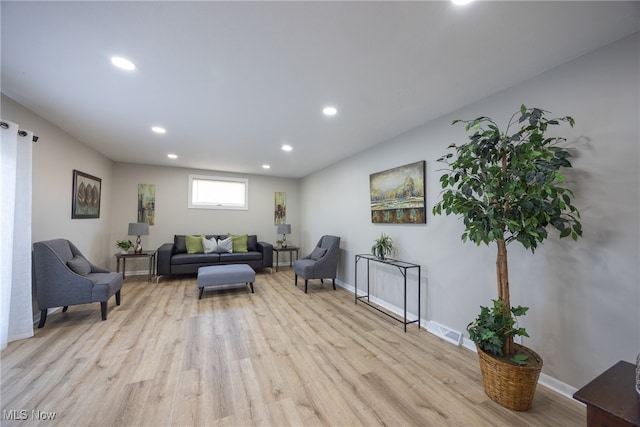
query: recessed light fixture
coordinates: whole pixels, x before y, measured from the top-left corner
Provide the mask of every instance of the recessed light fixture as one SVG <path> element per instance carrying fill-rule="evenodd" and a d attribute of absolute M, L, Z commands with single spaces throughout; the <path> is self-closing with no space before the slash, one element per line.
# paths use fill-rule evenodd
<path fill-rule="evenodd" d="M 286 152 L 290 152 L 294 149 L 293 148 L 292 146 L 287 144 L 283 144 L 281 148 L 281 149 Z"/>
<path fill-rule="evenodd" d="M 124 58 L 120 57 L 112 57 L 111 60 L 112 64 L 119 68 L 127 71 L 131 71 L 135 69 L 136 68 L 134 64 L 130 61 Z"/>
<path fill-rule="evenodd" d="M 323 109 L 323 113 L 328 116 L 332 116 L 336 114 L 337 113 L 337 109 L 336 108 L 331 106 L 328 106 Z"/>
<path fill-rule="evenodd" d="M 151 128 L 153 132 L 160 134 L 164 134 L 166 133 L 166 129 L 158 126 L 155 126 Z"/>
<path fill-rule="evenodd" d="M 167 157 L 171 159 L 176 159 L 179 157 L 175 154 L 168 154 Z"/>
<path fill-rule="evenodd" d="M 263 164 L 262 167 L 264 169 L 270 169 L 270 165 L 268 164 Z"/>
<path fill-rule="evenodd" d="M 464 5 L 466 5 L 472 2 L 474 0 L 451 0 L 453 4 L 461 6 Z"/>

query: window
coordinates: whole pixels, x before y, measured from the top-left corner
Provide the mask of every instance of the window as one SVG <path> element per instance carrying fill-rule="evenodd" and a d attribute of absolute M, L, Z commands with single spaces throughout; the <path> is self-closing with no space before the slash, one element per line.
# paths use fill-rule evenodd
<path fill-rule="evenodd" d="M 189 197 L 188 208 L 203 209 L 223 209 L 248 210 L 248 179 L 210 176 L 196 175 L 189 175 Z"/>

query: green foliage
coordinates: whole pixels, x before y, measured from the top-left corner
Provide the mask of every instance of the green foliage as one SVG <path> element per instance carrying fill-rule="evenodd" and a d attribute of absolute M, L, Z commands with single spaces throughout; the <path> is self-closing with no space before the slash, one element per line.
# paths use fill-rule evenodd
<path fill-rule="evenodd" d="M 394 244 L 392 239 L 388 236 L 381 232 L 381 236 L 375 240 L 373 245 L 371 249 L 372 253 L 376 256 L 384 259 L 388 255 L 394 250 Z"/>
<path fill-rule="evenodd" d="M 465 123 L 467 132 L 471 132 L 468 142 L 460 145 L 453 144 L 448 147 L 454 150 L 437 160 L 447 164 L 450 169 L 440 177 L 443 199 L 433 207 L 433 214 L 461 214 L 465 227 L 461 240 L 487 244 L 504 239 L 508 243 L 516 241 L 534 253 L 538 244 L 547 238 L 547 226 L 550 225 L 559 231 L 560 238 L 571 236 L 575 241 L 582 233 L 579 212 L 572 203 L 573 194 L 571 190 L 562 186 L 564 178 L 559 170 L 572 167 L 569 152 L 558 145 L 566 140 L 560 137 L 549 137 L 545 135 L 548 128 L 567 121 L 572 127 L 575 121 L 570 117 L 547 119 L 544 110 L 522 106 L 511 118 L 505 132 L 501 132 L 496 123 L 488 117 L 479 117 L 473 120 L 456 120 L 452 124 Z M 510 134 L 512 127 L 520 128 Z"/>
<path fill-rule="evenodd" d="M 116 244 L 115 246 L 119 248 L 124 250 L 128 250 L 134 246 L 132 242 L 129 240 L 117 240 Z"/>
<path fill-rule="evenodd" d="M 448 169 L 440 178 L 443 199 L 433 206 L 433 214 L 460 215 L 465 227 L 461 237 L 464 242 L 469 241 L 479 244 L 497 243 L 498 255 L 496 263 L 499 303 L 494 302 L 493 310 L 482 306 L 479 318 L 467 327 L 473 341 L 487 353 L 498 355 L 513 353 L 513 335 L 528 336 L 524 329 L 514 328 L 515 322 L 513 316 L 523 315 L 527 308 L 510 308 L 510 299 L 506 245 L 516 241 L 532 252 L 548 237 L 548 225 L 558 230 L 560 239 L 569 236 L 575 240 L 582 235 L 580 216 L 572 201 L 574 193 L 563 185 L 565 180 L 560 170 L 571 167 L 569 151 L 561 147 L 566 138 L 545 135 L 549 128 L 565 122 L 573 127 L 575 121 L 570 116 L 546 119 L 547 111 L 522 105 L 511 117 L 503 133 L 492 119 L 482 116 L 472 120 L 455 120 L 453 124 L 463 123 L 468 134 L 468 141 L 462 145 L 452 144 L 448 147 L 452 151 L 437 160 L 447 165 Z M 514 363 L 525 362 L 522 358 L 516 357 Z"/>
<path fill-rule="evenodd" d="M 522 316 L 526 314 L 528 307 L 513 307 L 509 310 L 503 303 L 501 299 L 493 300 L 493 307 L 487 307 L 481 306 L 481 311 L 476 320 L 466 327 L 472 341 L 485 352 L 492 355 L 499 356 L 503 356 L 503 347 L 505 343 L 510 337 L 519 336 L 529 336 L 524 328 L 517 327 L 517 322 L 516 317 Z M 518 355 L 513 357 L 523 363 L 527 356 Z"/>
<path fill-rule="evenodd" d="M 518 365 L 523 366 L 526 364 L 526 360 L 528 359 L 528 356 L 523 354 L 515 354 L 510 360 L 514 363 Z"/>

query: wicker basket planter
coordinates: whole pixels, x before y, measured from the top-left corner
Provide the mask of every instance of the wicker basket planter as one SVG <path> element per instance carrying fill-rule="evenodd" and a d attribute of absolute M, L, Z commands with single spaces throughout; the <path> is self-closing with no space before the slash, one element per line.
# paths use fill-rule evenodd
<path fill-rule="evenodd" d="M 533 366 L 518 366 L 504 362 L 486 353 L 479 348 L 477 349 L 485 392 L 492 400 L 509 409 L 519 411 L 527 411 L 531 406 L 543 362 L 539 355 L 529 348 L 515 344 L 518 353 L 528 354 L 530 359 L 539 362 Z"/>

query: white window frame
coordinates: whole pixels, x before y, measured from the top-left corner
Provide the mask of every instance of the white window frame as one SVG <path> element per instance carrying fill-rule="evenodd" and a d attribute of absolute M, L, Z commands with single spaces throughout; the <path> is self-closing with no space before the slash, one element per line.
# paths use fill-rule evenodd
<path fill-rule="evenodd" d="M 217 176 L 197 175 L 190 174 L 188 181 L 188 209 L 210 209 L 233 210 L 248 210 L 248 204 L 249 180 L 245 178 L 221 177 Z M 210 181 L 218 183 L 240 183 L 244 185 L 244 203 L 240 204 L 232 203 L 217 202 L 213 201 L 209 202 L 194 202 L 193 197 L 193 187 L 194 181 Z"/>

